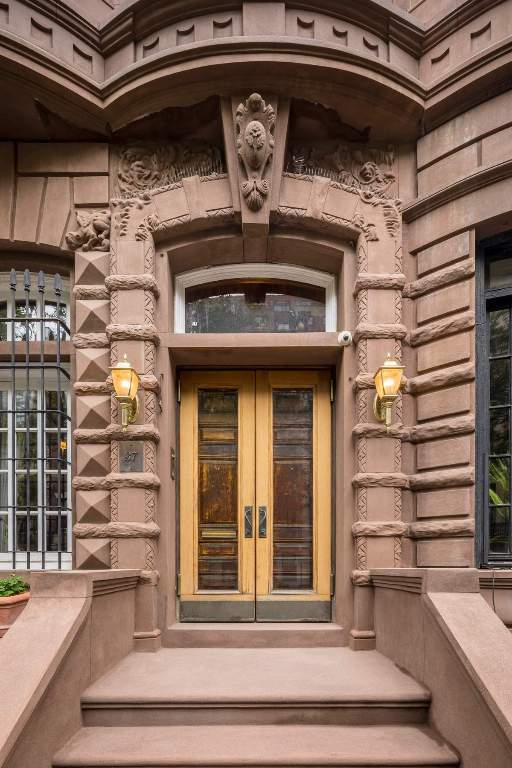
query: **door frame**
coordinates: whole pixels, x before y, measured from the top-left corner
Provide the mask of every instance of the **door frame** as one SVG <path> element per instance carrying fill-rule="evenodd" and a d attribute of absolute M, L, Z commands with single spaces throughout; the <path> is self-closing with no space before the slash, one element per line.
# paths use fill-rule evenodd
<path fill-rule="evenodd" d="M 181 603 L 181 596 L 189 585 L 183 577 L 183 563 L 181 539 L 183 532 L 181 515 L 182 487 L 184 480 L 181 470 L 182 449 L 181 434 L 181 421 L 183 404 L 182 389 L 182 374 L 195 375 L 203 382 L 208 382 L 209 373 L 217 385 L 224 378 L 227 387 L 240 373 L 242 378 L 248 374 L 254 375 L 254 391 L 256 399 L 256 421 L 258 417 L 258 397 L 263 396 L 257 381 L 263 376 L 269 383 L 272 377 L 290 385 L 299 385 L 300 377 L 309 374 L 319 374 L 319 380 L 326 396 L 326 407 L 325 412 L 330 423 L 326 433 L 329 439 L 328 446 L 321 451 L 327 460 L 320 466 L 317 442 L 315 454 L 316 496 L 323 476 L 330 474 L 330 480 L 325 484 L 329 498 L 321 522 L 315 514 L 315 537 L 320 523 L 327 529 L 326 543 L 320 555 L 316 542 L 313 547 L 314 557 L 314 591 L 320 583 L 322 591 L 309 593 L 302 591 L 293 592 L 285 590 L 261 593 L 261 579 L 259 586 L 256 571 L 256 562 L 259 540 L 256 531 L 258 523 L 258 510 L 255 504 L 261 489 L 257 487 L 253 507 L 253 525 L 255 530 L 253 556 L 249 556 L 250 566 L 255 577 L 254 591 L 245 599 L 245 592 L 239 592 L 238 603 L 245 603 L 248 609 L 257 603 L 263 608 L 260 616 L 253 615 L 251 610 L 241 611 L 241 615 L 234 617 L 231 610 L 232 602 L 221 599 L 227 594 L 208 594 L 208 599 L 218 603 L 218 615 L 214 620 L 205 618 L 199 609 L 194 617 L 187 617 L 186 622 L 196 621 L 241 622 L 292 622 L 303 621 L 324 622 L 332 620 L 336 562 L 336 465 L 335 461 L 336 443 L 336 425 L 334 408 L 335 372 L 333 366 L 280 368 L 268 366 L 260 366 L 224 368 L 210 366 L 206 367 L 183 368 L 176 371 L 178 385 L 177 389 L 176 491 L 176 592 L 177 604 Z M 306 618 L 301 615 L 301 604 L 308 602 L 311 611 L 313 602 L 318 604 L 316 615 Z M 258 432 L 254 426 L 255 433 L 253 466 L 256 466 Z M 272 562 L 271 549 L 267 544 L 267 572 Z M 192 451 L 196 450 L 198 430 L 194 428 L 194 438 L 191 442 Z M 244 542 L 243 521 L 239 518 L 240 542 Z M 315 398 L 315 420 L 318 420 L 318 398 Z M 247 587 L 247 574 L 243 573 L 243 588 Z M 197 414 L 193 414 L 193 424 L 197 425 Z M 322 568 L 318 561 L 325 554 L 321 561 L 327 565 Z M 242 546 L 239 550 L 239 564 L 242 557 Z M 200 609 L 201 594 L 196 599 Z M 267 507 L 271 520 L 270 507 L 267 497 Z M 270 461 L 266 472 L 271 473 Z M 272 492 L 267 484 L 269 497 Z M 194 524 L 194 536 L 198 532 Z M 239 477 L 243 471 L 239 466 Z M 243 511 L 243 503 L 238 506 Z M 272 424 L 270 415 L 268 425 Z"/>

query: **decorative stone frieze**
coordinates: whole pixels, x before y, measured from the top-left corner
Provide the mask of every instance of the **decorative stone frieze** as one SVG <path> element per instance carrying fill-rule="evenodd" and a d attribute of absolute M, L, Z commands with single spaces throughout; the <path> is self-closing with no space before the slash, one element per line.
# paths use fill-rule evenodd
<path fill-rule="evenodd" d="M 142 143 L 120 147 L 117 159 L 118 167 L 114 198 L 148 200 L 151 192 L 158 190 L 164 191 L 166 187 L 175 183 L 186 177 L 211 175 L 222 173 L 222 157 L 219 149 L 203 142 L 178 142 Z"/>
<path fill-rule="evenodd" d="M 364 146 L 356 147 L 346 144 L 321 143 L 313 146 L 290 146 L 287 169 L 300 174 L 326 176 L 331 179 L 333 187 L 358 195 L 363 202 L 374 207 L 378 206 L 382 209 L 387 230 L 392 237 L 396 237 L 400 230 L 400 213 L 401 201 L 390 193 L 396 179 L 393 171 L 394 159 L 394 148 L 385 150 Z"/>

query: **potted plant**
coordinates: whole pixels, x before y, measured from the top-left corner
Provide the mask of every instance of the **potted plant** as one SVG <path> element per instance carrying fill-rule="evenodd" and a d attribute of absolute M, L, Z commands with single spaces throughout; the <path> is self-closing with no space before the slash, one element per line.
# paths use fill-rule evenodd
<path fill-rule="evenodd" d="M 24 608 L 30 596 L 29 585 L 20 577 L 13 574 L 5 578 L 0 579 L 0 638 L 4 635 Z"/>

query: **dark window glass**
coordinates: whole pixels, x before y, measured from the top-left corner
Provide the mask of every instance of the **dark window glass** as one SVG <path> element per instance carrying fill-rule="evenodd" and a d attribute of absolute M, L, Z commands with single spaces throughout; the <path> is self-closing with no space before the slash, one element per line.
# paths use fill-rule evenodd
<path fill-rule="evenodd" d="M 198 395 L 198 505 L 199 509 L 198 532 L 198 587 L 204 590 L 238 590 L 238 391 L 226 389 L 200 389 Z"/>
<path fill-rule="evenodd" d="M 284 333 L 325 331 L 325 289 L 296 283 L 283 283 L 271 281 L 239 280 L 231 282 L 196 286 L 185 290 L 185 329 L 187 333 L 258 332 L 277 332 Z"/>
<path fill-rule="evenodd" d="M 512 286 L 512 256 L 506 256 L 508 257 L 493 260 L 489 262 L 488 269 L 488 288 L 494 289 Z"/>
<path fill-rule="evenodd" d="M 273 393 L 273 588 L 277 590 L 312 590 L 313 570 L 312 550 L 313 544 L 313 389 L 275 389 Z"/>

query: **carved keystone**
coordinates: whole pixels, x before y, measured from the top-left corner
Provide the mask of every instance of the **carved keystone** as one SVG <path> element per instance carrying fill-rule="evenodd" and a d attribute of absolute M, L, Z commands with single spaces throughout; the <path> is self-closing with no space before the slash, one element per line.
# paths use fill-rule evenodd
<path fill-rule="evenodd" d="M 249 209 L 254 212 L 261 209 L 270 189 L 270 184 L 268 180 L 262 179 L 265 169 L 272 156 L 274 144 L 275 114 L 273 107 L 265 102 L 259 93 L 252 93 L 245 102 L 238 105 L 235 116 L 238 155 L 244 169 L 246 180 L 241 183 L 242 195 Z"/>

